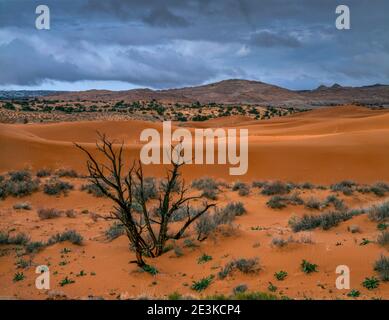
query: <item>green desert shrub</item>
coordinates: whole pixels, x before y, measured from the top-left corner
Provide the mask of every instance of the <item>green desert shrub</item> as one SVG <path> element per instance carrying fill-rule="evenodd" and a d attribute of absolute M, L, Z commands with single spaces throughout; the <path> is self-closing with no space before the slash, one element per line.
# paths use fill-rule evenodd
<path fill-rule="evenodd" d="M 374 277 L 369 277 L 371 278 L 366 277 L 364 281 L 362 283 L 363 287 L 364 287 L 369 290 L 372 290 L 378 288 L 379 284 L 379 280 L 378 279 Z"/>
<path fill-rule="evenodd" d="M 235 295 L 243 293 L 245 293 L 248 289 L 247 285 L 243 284 L 241 284 L 233 288 L 233 294 Z"/>
<path fill-rule="evenodd" d="M 239 293 L 232 297 L 233 300 L 278 300 L 277 296 L 273 294 L 264 293 L 262 292 L 246 292 L 244 293 Z"/>
<path fill-rule="evenodd" d="M 199 257 L 197 262 L 199 263 L 197 264 L 203 264 L 212 260 L 212 256 L 208 255 L 204 253 L 204 254 Z"/>
<path fill-rule="evenodd" d="M 389 281 L 389 257 L 385 257 L 384 255 L 380 255 L 382 256 L 376 261 L 374 266 L 374 270 L 379 274 L 380 280 L 385 281 Z"/>
<path fill-rule="evenodd" d="M 303 260 L 300 266 L 301 266 L 301 269 L 304 273 L 309 274 L 314 272 L 318 272 L 317 269 L 318 266 L 315 264 L 313 264 L 305 260 Z"/>
<path fill-rule="evenodd" d="M 274 276 L 278 281 L 282 281 L 287 277 L 288 273 L 286 271 L 282 271 L 282 270 L 278 272 L 275 272 Z"/>
<path fill-rule="evenodd" d="M 209 287 L 213 279 L 213 278 L 212 274 L 211 276 L 203 278 L 197 281 L 193 281 L 193 283 L 191 287 L 192 290 L 198 291 L 202 291 Z"/>
<path fill-rule="evenodd" d="M 43 187 L 43 190 L 45 194 L 50 195 L 58 195 L 62 193 L 66 195 L 69 191 L 73 189 L 73 185 L 65 181 L 60 180 L 57 178 L 52 178 L 46 182 Z"/>

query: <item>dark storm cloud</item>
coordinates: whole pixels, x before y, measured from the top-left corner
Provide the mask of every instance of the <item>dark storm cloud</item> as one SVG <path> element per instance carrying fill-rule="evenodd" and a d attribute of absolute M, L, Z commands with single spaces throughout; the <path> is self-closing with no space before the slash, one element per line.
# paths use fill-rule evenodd
<path fill-rule="evenodd" d="M 19 40 L 14 40 L 8 44 L 0 45 L 0 84 L 36 85 L 40 83 L 45 79 L 56 79 L 66 81 L 76 81 L 82 76 L 76 66 L 70 63 L 64 63 L 58 62 L 52 55 L 42 55 L 33 47 Z"/>
<path fill-rule="evenodd" d="M 251 43 L 256 46 L 265 47 L 285 47 L 296 48 L 301 46 L 301 42 L 297 38 L 292 35 L 288 34 L 282 34 L 269 31 L 265 30 L 252 35 L 251 39 Z"/>
<path fill-rule="evenodd" d="M 149 24 L 155 27 L 185 27 L 189 25 L 189 22 L 187 21 L 183 18 L 174 14 L 167 9 L 168 8 L 161 7 L 152 10 L 149 15 L 148 15 L 142 20 Z"/>
<path fill-rule="evenodd" d="M 1 0 L 0 8 L 0 85 L 23 84 L 38 84 L 48 80 L 75 82 L 80 80 L 113 81 L 124 81 L 134 85 L 161 88 L 200 84 L 229 77 L 250 78 L 295 88 L 315 87 L 321 83 L 340 82 L 346 85 L 354 85 L 378 82 L 388 82 L 389 58 L 388 18 L 389 1 L 346 0 L 341 2 L 350 6 L 352 30 L 339 32 L 335 27 L 335 8 L 340 2 L 336 0 L 175 0 L 75 0 L 69 1 Z M 50 31 L 37 31 L 34 25 L 36 5 L 44 3 L 50 7 L 52 18 Z"/>

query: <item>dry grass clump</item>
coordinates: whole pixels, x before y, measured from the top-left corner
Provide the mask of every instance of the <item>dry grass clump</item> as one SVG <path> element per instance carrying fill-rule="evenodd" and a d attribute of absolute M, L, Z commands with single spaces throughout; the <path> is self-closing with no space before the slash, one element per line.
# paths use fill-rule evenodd
<path fill-rule="evenodd" d="M 53 208 L 39 208 L 37 212 L 39 218 L 43 220 L 50 219 L 52 219 L 60 217 L 63 213 L 63 211 Z"/>

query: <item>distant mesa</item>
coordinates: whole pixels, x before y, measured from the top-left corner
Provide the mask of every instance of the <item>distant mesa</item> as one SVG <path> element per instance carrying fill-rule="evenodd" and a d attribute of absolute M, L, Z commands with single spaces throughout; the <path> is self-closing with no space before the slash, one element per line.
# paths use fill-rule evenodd
<path fill-rule="evenodd" d="M 291 90 L 274 85 L 252 80 L 230 79 L 214 83 L 197 86 L 160 90 L 154 90 L 146 88 L 121 91 L 99 90 L 93 90 L 74 92 L 54 92 L 44 91 L 36 92 L 4 91 L 0 92 L 0 98 L 7 99 L 27 97 L 39 97 L 46 100 L 77 101 L 123 101 L 129 103 L 140 101 L 147 101 L 156 100 L 162 103 L 172 103 L 189 104 L 198 102 L 202 104 L 216 103 L 221 104 L 239 104 L 273 106 L 310 107 L 354 103 L 384 106 L 389 106 L 389 86 L 380 84 L 360 87 L 344 87 L 337 83 L 331 86 L 321 85 L 315 90 Z"/>

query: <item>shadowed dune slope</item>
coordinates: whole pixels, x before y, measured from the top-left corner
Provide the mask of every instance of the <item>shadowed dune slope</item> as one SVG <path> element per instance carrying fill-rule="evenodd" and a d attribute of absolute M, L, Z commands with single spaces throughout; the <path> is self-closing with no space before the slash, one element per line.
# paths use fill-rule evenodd
<path fill-rule="evenodd" d="M 361 182 L 371 183 L 380 180 L 389 180 L 389 112 L 351 106 L 323 108 L 286 117 L 264 121 L 250 121 L 244 117 L 227 117 L 200 123 L 186 123 L 185 127 L 196 128 L 249 128 L 249 169 L 247 175 L 231 177 L 228 173 L 229 165 L 189 165 L 184 168 L 184 176 L 189 179 L 201 176 L 208 175 L 231 180 L 278 179 L 300 182 L 307 181 L 318 183 L 330 183 L 344 179 L 351 179 Z M 85 172 L 85 156 L 73 146 L 74 142 L 82 143 L 93 150 L 97 131 L 105 133 L 109 136 L 125 143 L 125 156 L 128 163 L 137 158 L 142 145 L 139 140 L 140 132 L 147 127 L 161 130 L 162 123 L 134 121 L 105 121 L 77 122 L 50 124 L 0 125 L 0 148 L 1 152 L 0 167 L 1 172 L 29 166 L 35 169 L 46 167 L 69 167 Z M 147 166 L 146 173 L 159 176 L 164 173 L 160 166 Z"/>

